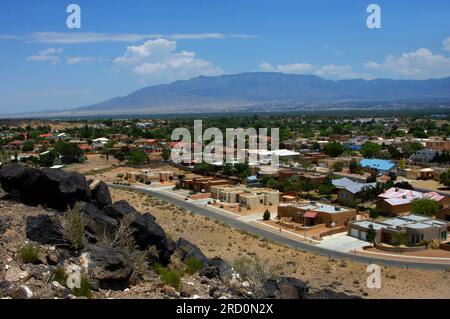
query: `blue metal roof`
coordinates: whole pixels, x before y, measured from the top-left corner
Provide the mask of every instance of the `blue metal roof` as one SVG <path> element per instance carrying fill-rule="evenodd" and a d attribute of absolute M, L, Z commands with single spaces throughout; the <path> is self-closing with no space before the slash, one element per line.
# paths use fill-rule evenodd
<path fill-rule="evenodd" d="M 360 163 L 363 168 L 370 168 L 379 170 L 384 171 L 388 171 L 393 168 L 394 168 L 396 164 L 388 160 L 376 159 L 362 159 Z"/>

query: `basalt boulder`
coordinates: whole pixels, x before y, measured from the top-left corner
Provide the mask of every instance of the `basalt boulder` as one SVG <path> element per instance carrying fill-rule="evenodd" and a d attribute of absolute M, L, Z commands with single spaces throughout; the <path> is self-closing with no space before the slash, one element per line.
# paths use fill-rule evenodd
<path fill-rule="evenodd" d="M 27 205 L 35 206 L 40 205 L 60 211 L 64 211 L 73 206 L 78 201 L 84 201 L 89 200 L 90 194 L 90 190 L 84 176 L 77 173 L 66 172 L 58 169 L 48 169 L 40 170 L 28 167 L 18 164 L 11 164 L 3 167 L 0 171 L 0 182 L 4 191 L 10 194 L 11 198 Z"/>
<path fill-rule="evenodd" d="M 26 232 L 27 238 L 33 241 L 46 245 L 64 245 L 68 243 L 68 242 L 65 238 L 60 216 L 61 215 L 50 215 L 28 216 L 26 220 Z"/>
<path fill-rule="evenodd" d="M 83 214 L 85 226 L 85 234 L 87 241 L 91 243 L 95 243 L 103 240 L 104 239 L 108 239 L 112 240 L 114 237 L 118 227 L 118 222 L 114 219 L 105 214 L 105 212 L 97 207 L 90 203 L 84 202 L 77 202 L 73 209 Z"/>
<path fill-rule="evenodd" d="M 9 216 L 0 216 L 0 235 L 3 235 L 6 231 L 9 227 L 10 229 L 12 218 Z"/>
<path fill-rule="evenodd" d="M 303 281 L 295 278 L 289 277 L 282 277 L 277 280 L 270 279 L 264 284 L 263 289 L 263 298 L 282 299 L 304 299 L 308 296 L 309 289 L 308 285 Z"/>
<path fill-rule="evenodd" d="M 307 295 L 306 299 L 361 299 L 361 297 L 353 295 L 347 295 L 346 293 L 342 292 L 338 292 L 328 288 L 326 288 L 319 291 Z"/>
<path fill-rule="evenodd" d="M 103 208 L 112 205 L 112 200 L 110 192 L 108 186 L 103 182 L 99 180 L 95 180 L 88 184 L 91 192 L 91 198 L 94 204 L 99 208 Z"/>
<path fill-rule="evenodd" d="M 199 274 L 208 278 L 209 279 L 217 278 L 223 280 L 227 280 L 231 278 L 232 276 L 232 270 L 230 265 L 222 259 L 218 257 L 215 257 L 207 261 L 206 267 L 205 265 L 200 271 Z"/>
<path fill-rule="evenodd" d="M 121 290 L 125 289 L 130 286 L 130 282 L 134 269 L 133 263 L 125 252 L 119 248 L 111 246 L 105 243 L 99 243 L 94 245 L 88 245 L 86 248 L 86 253 L 87 251 L 89 260 L 88 267 L 90 278 L 98 282 L 98 287 L 102 289 Z"/>
<path fill-rule="evenodd" d="M 191 258 L 194 258 L 200 261 L 203 265 L 207 264 L 209 260 L 198 247 L 190 242 L 183 238 L 180 238 L 176 244 L 176 253 L 178 254 L 182 261 L 184 261 Z"/>
<path fill-rule="evenodd" d="M 116 219 L 120 223 L 127 216 L 127 222 L 132 230 L 133 237 L 137 245 L 140 250 L 146 250 L 151 246 L 155 246 L 159 252 L 159 260 L 164 266 L 169 262 L 170 258 L 176 247 L 174 242 L 167 238 L 166 234 L 162 227 L 156 223 L 156 218 L 149 213 L 142 214 L 140 213 L 126 201 L 120 201 L 113 204 L 112 206 L 105 208 L 105 213 L 109 216 Z"/>

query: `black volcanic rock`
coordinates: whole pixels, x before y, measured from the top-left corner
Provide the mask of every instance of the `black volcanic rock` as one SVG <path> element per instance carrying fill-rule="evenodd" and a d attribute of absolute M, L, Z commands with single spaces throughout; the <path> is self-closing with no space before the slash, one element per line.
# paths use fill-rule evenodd
<path fill-rule="evenodd" d="M 327 288 L 326 288 L 319 291 L 307 295 L 306 299 L 361 299 L 361 297 L 352 295 L 348 295 L 345 293 L 341 292 L 337 292 L 331 289 Z"/>
<path fill-rule="evenodd" d="M 303 281 L 296 278 L 290 277 L 282 277 L 277 280 L 270 279 L 266 282 L 263 287 L 263 293 L 262 298 L 283 299 L 305 299 L 309 291 L 308 285 Z"/>
<path fill-rule="evenodd" d="M 28 216 L 26 220 L 26 232 L 27 238 L 33 241 L 46 245 L 62 245 L 67 244 L 67 240 L 65 239 L 64 234 L 63 228 L 60 221 L 59 216 L 55 215 L 41 215 L 37 216 Z"/>
<path fill-rule="evenodd" d="M 89 185 L 91 192 L 91 199 L 95 202 L 97 207 L 102 208 L 112 205 L 112 200 L 110 192 L 108 186 L 104 182 L 97 180 L 96 180 L 91 183 L 89 183 Z"/>
<path fill-rule="evenodd" d="M 91 243 L 95 243 L 101 241 L 105 237 L 113 240 L 115 234 L 117 230 L 118 225 L 117 221 L 110 217 L 106 215 L 104 211 L 98 208 L 94 205 L 90 203 L 82 202 L 77 202 L 74 208 L 75 209 L 83 213 L 85 224 L 85 233 L 87 240 Z"/>
<path fill-rule="evenodd" d="M 114 203 L 112 206 L 105 208 L 105 213 L 109 216 L 116 219 L 119 223 L 126 215 L 129 220 L 129 225 L 132 230 L 133 237 L 137 245 L 140 250 L 147 250 L 151 246 L 156 246 L 159 252 L 160 262 L 165 266 L 169 261 L 170 257 L 175 249 L 175 243 L 168 239 L 165 232 L 160 225 L 156 224 L 156 218 L 149 213 L 141 214 L 127 202 L 122 200 Z"/>
<path fill-rule="evenodd" d="M 222 259 L 218 257 L 214 257 L 207 262 L 206 266 L 201 269 L 199 273 L 202 276 L 204 276 L 210 279 L 214 278 L 218 278 L 222 280 L 230 279 L 232 277 L 232 273 L 231 266 L 226 262 Z"/>
<path fill-rule="evenodd" d="M 78 201 L 88 200 L 90 193 L 85 177 L 77 173 L 71 173 L 56 169 L 49 169 L 39 170 L 21 165 L 17 164 L 11 164 L 4 167 L 0 170 L 0 182 L 4 190 L 9 193 L 13 199 L 28 205 L 36 206 L 41 205 L 60 211 L 64 211 L 73 206 Z"/>
<path fill-rule="evenodd" d="M 98 281 L 99 286 L 101 289 L 122 290 L 130 286 L 130 279 L 134 270 L 133 264 L 128 255 L 120 249 L 109 245 L 105 243 L 99 243 L 94 245 L 90 245 L 86 248 L 89 258 L 89 273 L 91 278 Z"/>
<path fill-rule="evenodd" d="M 3 235 L 6 231 L 11 225 L 11 220 L 13 219 L 9 216 L 0 216 L 0 235 Z"/>
<path fill-rule="evenodd" d="M 176 252 L 179 253 L 181 260 L 184 261 L 190 258 L 194 258 L 200 261 L 203 265 L 207 264 L 209 260 L 208 259 L 198 247 L 190 242 L 183 238 L 180 238 L 176 244 Z"/>

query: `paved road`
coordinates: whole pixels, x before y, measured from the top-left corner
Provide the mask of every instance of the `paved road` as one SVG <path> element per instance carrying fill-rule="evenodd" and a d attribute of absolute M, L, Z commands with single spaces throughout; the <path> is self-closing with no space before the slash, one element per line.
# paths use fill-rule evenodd
<path fill-rule="evenodd" d="M 161 192 L 156 189 L 144 189 L 131 186 L 112 185 L 111 183 L 110 187 L 135 191 L 153 196 L 172 204 L 201 215 L 228 225 L 233 228 L 245 231 L 284 245 L 287 245 L 296 249 L 310 251 L 336 259 L 348 258 L 366 264 L 380 264 L 394 266 L 404 268 L 415 268 L 433 270 L 445 270 L 450 268 L 450 264 L 440 263 L 429 263 L 417 261 L 404 261 L 388 259 L 384 259 L 376 257 L 358 255 L 332 250 L 319 246 L 302 242 L 286 236 L 276 231 L 273 232 L 244 222 L 229 214 L 219 212 L 210 208 L 204 206 L 200 206 L 191 201 L 186 201 L 178 197 Z"/>

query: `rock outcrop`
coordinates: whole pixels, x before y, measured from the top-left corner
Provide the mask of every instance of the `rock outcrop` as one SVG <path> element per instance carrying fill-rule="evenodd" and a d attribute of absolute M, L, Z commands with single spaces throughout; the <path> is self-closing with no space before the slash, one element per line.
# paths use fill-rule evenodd
<path fill-rule="evenodd" d="M 40 170 L 17 164 L 11 164 L 3 167 L 0 171 L 0 182 L 5 192 L 9 193 L 12 198 L 27 205 L 35 206 L 40 205 L 60 211 L 64 211 L 73 206 L 78 201 L 90 201 L 90 190 L 84 176 L 77 173 L 71 173 L 56 169 L 48 169 Z"/>
<path fill-rule="evenodd" d="M 55 215 L 41 215 L 37 216 L 28 216 L 26 220 L 26 232 L 27 238 L 38 243 L 46 245 L 65 245 L 69 242 L 65 238 L 63 228 L 61 224 L 59 216 Z"/>
<path fill-rule="evenodd" d="M 103 289 L 122 290 L 130 286 L 130 279 L 134 269 L 133 263 L 131 262 L 129 257 L 125 252 L 118 248 L 116 248 L 104 243 L 100 243 L 95 245 L 90 245 L 86 247 L 86 251 L 88 254 L 88 268 L 90 277 L 94 280 L 98 281 L 98 286 Z"/>

